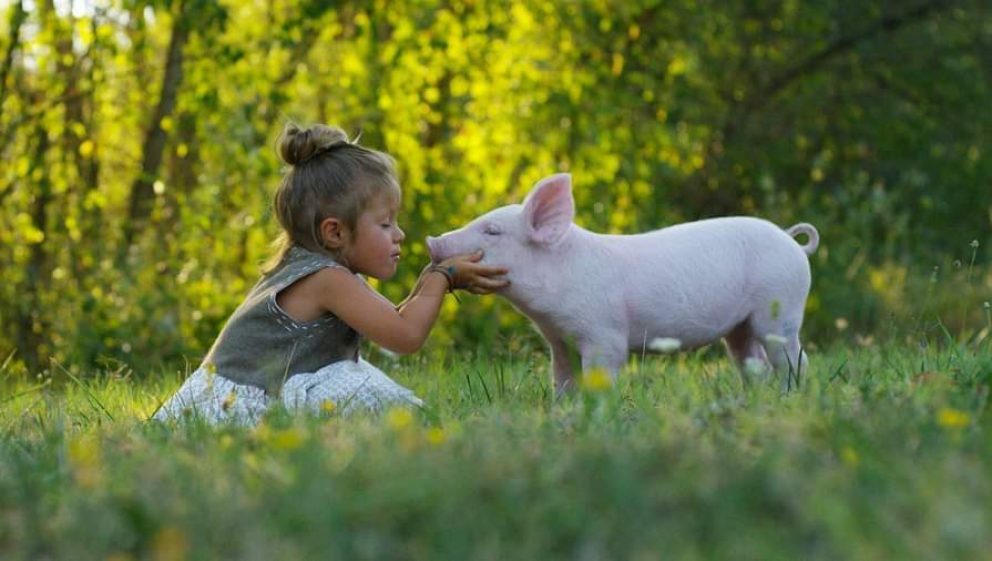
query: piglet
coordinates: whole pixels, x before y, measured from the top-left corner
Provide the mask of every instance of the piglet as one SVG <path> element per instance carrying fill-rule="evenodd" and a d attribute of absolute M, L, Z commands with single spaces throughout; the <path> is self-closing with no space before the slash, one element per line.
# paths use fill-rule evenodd
<path fill-rule="evenodd" d="M 574 210 L 570 174 L 557 174 L 537 182 L 522 204 L 503 206 L 483 215 L 460 229 L 427 240 L 430 256 L 435 263 L 453 255 L 484 249 L 484 262 L 509 269 L 510 286 L 500 291 L 516 308 L 531 319 L 550 345 L 555 389 L 559 394 L 573 385 L 573 373 L 568 354 L 570 344 L 578 348 L 583 372 L 602 367 L 615 379 L 631 351 L 642 352 L 665 346 L 693 348 L 722 339 L 747 384 L 754 377 L 765 378 L 771 372 L 799 376 L 808 364 L 798 339 L 811 280 L 808 258 L 819 245 L 817 229 L 803 222 L 784 230 L 767 221 L 750 217 L 725 217 L 686 223 L 636 235 L 602 235 L 573 224 Z M 808 242 L 801 246 L 793 237 L 805 233 Z"/>

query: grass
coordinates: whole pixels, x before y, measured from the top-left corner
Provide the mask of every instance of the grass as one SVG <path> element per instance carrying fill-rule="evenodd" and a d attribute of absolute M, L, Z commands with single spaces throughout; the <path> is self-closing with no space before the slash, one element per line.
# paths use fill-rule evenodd
<path fill-rule="evenodd" d="M 54 382 L 7 381 L 0 407 L 0 559 L 548 559 L 983 559 L 992 551 L 992 443 L 988 396 L 992 375 L 992 354 L 987 341 L 981 346 L 835 348 L 812 355 L 810 372 L 797 389 L 783 395 L 770 385 L 743 389 L 737 375 L 715 350 L 635 361 L 616 387 L 602 390 L 595 385 L 555 403 L 549 396 L 546 354 L 468 357 L 420 356 L 381 366 L 429 402 L 424 412 L 392 411 L 378 417 L 292 417 L 276 411 L 258 428 L 159 425 L 142 421 L 179 383 L 179 378 L 140 381 L 120 372 Z"/>

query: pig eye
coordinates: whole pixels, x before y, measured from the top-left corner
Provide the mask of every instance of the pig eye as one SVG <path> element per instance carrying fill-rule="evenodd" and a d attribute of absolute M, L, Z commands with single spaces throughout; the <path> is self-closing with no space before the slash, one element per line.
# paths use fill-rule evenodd
<path fill-rule="evenodd" d="M 484 229 L 484 234 L 491 236 L 497 236 L 502 233 L 498 226 L 491 224 L 487 224 Z"/>

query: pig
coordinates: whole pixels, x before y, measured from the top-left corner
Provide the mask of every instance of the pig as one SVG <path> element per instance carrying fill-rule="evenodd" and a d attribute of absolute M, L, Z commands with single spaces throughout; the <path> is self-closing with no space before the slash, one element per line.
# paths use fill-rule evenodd
<path fill-rule="evenodd" d="M 426 240 L 430 257 L 436 263 L 456 254 L 484 250 L 483 262 L 508 269 L 509 286 L 497 291 L 533 322 L 550 346 L 554 388 L 559 396 L 575 384 L 569 353 L 570 345 L 577 347 L 583 372 L 603 368 L 615 382 L 631 351 L 646 352 L 655 340 L 683 348 L 695 348 L 723 339 L 730 356 L 739 368 L 745 384 L 776 375 L 800 376 L 808 364 L 799 339 L 811 278 L 808 258 L 819 245 L 819 234 L 811 224 L 801 223 L 784 230 L 763 219 L 740 216 L 716 218 L 686 223 L 636 235 L 602 235 L 573 224 L 575 210 L 570 174 L 556 174 L 539 181 L 522 202 L 490 211 L 461 228 Z M 805 234 L 807 242 L 801 245 L 794 236 Z"/>

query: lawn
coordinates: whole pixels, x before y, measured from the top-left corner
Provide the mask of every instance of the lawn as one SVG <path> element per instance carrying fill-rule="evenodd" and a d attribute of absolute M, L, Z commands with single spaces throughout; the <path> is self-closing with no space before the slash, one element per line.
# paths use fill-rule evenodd
<path fill-rule="evenodd" d="M 742 388 L 738 375 L 716 349 L 634 360 L 613 389 L 587 380 L 582 390 L 556 402 L 550 397 L 546 355 L 541 349 L 518 356 L 422 355 L 379 364 L 430 404 L 424 411 L 393 410 L 377 417 L 340 417 L 331 408 L 319 417 L 292 417 L 276 411 L 258 428 L 166 426 L 142 420 L 181 382 L 176 375 L 144 381 L 123 370 L 86 378 L 5 382 L 0 416 L 0 559 L 549 559 L 987 559 L 992 549 L 992 441 L 988 400 L 992 371 L 989 341 L 978 344 L 840 346 L 812 353 L 810 374 L 787 394 L 770 385 Z"/>

